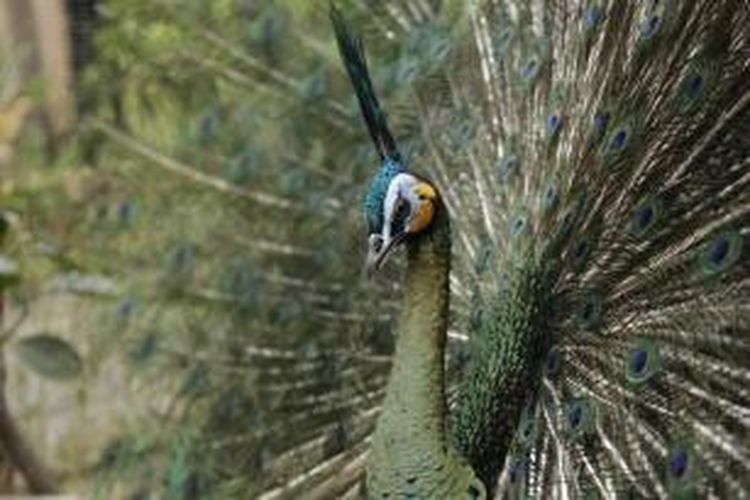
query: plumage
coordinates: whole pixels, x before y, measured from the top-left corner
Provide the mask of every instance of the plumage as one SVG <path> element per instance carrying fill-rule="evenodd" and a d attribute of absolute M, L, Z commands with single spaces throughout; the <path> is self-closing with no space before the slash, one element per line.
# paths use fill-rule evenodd
<path fill-rule="evenodd" d="M 336 6 L 295 3 L 325 31 L 292 27 L 300 19 L 278 6 L 243 5 L 253 20 L 250 30 L 241 23 L 190 23 L 170 1 L 162 5 L 198 43 L 174 48 L 173 60 L 196 62 L 200 84 L 216 89 L 218 103 L 190 123 L 187 139 L 164 154 L 101 120 L 95 130 L 166 172 L 237 201 L 239 209 L 213 211 L 215 200 L 194 204 L 216 227 L 191 222 L 183 239 L 159 238 L 167 264 L 159 278 L 173 300 L 188 300 L 210 311 L 200 358 L 188 364 L 184 393 L 201 391 L 196 420 L 194 461 L 207 466 L 206 483 L 219 498 L 460 498 L 741 498 L 750 496 L 750 203 L 750 4 L 745 0 L 395 0 L 341 3 Z M 164 196 L 158 218 L 181 208 L 179 221 L 192 220 L 189 203 Z M 195 11 L 227 9 L 232 2 L 187 2 Z M 249 218 L 248 235 L 233 229 Z M 140 118 L 146 137 L 156 126 Z M 144 107 L 170 101 L 164 93 Z M 154 67 L 173 61 L 161 53 Z M 363 264 L 374 276 L 362 277 Z"/>
<path fill-rule="evenodd" d="M 452 313 L 461 318 L 468 358 L 451 391 L 450 436 L 439 439 L 466 459 L 488 491 L 501 495 L 567 498 L 592 494 L 607 497 L 747 497 L 749 401 L 740 384 L 750 376 L 746 359 L 750 353 L 748 247 L 750 187 L 750 66 L 750 9 L 744 2 L 497 2 L 473 2 L 467 13 L 467 30 L 456 29 L 455 45 L 437 70 L 425 66 L 410 95 L 425 148 L 409 165 L 438 186 L 452 222 Z M 426 376 L 395 364 L 376 438 L 371 470 L 396 467 L 390 484 L 370 483 L 371 497 L 409 497 L 398 477 L 402 467 L 392 415 L 415 409 L 405 397 L 392 409 L 393 384 L 410 386 Z M 363 61 L 361 41 L 341 43 L 351 35 L 337 10 L 334 19 L 342 53 L 371 131 L 367 102 L 377 102 L 351 72 L 351 44 Z M 414 311 L 430 306 L 409 295 L 417 276 L 410 258 L 404 310 L 395 350 L 407 349 L 410 329 L 427 328 L 414 325 Z M 441 22 L 438 12 L 426 21 L 404 19 L 405 32 Z M 448 472 L 412 471 L 414 485 Z M 372 183 L 366 196 L 373 197 L 388 184 Z M 421 236 L 405 239 L 411 255 Z M 724 356 L 729 342 L 740 357 Z"/>

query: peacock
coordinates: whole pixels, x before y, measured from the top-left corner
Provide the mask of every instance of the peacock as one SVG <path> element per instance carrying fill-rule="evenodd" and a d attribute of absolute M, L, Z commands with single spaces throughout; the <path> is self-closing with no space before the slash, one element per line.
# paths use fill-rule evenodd
<path fill-rule="evenodd" d="M 401 309 L 390 376 L 372 440 L 365 488 L 369 498 L 643 498 L 746 498 L 750 490 L 750 397 L 744 385 L 750 376 L 750 11 L 746 1 L 614 1 L 471 2 L 466 31 L 431 55 L 434 71 L 411 92 L 422 149 L 407 160 L 376 96 L 362 41 L 335 6 L 330 11 L 339 49 L 381 164 L 364 195 L 368 270 L 375 274 L 400 245 L 407 249 Z M 389 6 L 414 30 L 439 21 L 428 1 Z M 444 357 L 452 339 L 467 344 L 456 388 L 447 384 Z M 451 329 L 451 300 L 469 310 L 465 334 Z"/>
<path fill-rule="evenodd" d="M 22 270 L 29 275 L 55 271 L 54 289 L 72 290 L 94 304 L 69 338 L 78 342 L 86 380 L 113 379 L 105 406 L 114 412 L 80 411 L 78 429 L 107 428 L 106 437 L 92 431 L 84 447 L 69 446 L 60 457 L 81 456 L 91 498 L 247 499 L 746 498 L 750 495 L 750 279 L 750 3 L 746 0 L 336 0 L 333 4 L 292 0 L 100 0 L 94 36 L 77 79 L 81 121 L 57 165 L 19 169 L 24 175 L 5 190 L 31 190 L 12 205 L 33 230 L 23 236 L 24 254 L 41 255 Z M 48 290 L 25 277 L 18 298 Z M 65 468 L 61 490 L 79 491 Z M 82 385 L 74 400 L 95 399 Z"/>

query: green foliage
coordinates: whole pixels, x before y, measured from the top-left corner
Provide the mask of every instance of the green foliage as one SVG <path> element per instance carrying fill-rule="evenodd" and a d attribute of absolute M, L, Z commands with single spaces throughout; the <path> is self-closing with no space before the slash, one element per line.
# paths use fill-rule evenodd
<path fill-rule="evenodd" d="M 0 255 L 0 290 L 18 283 L 20 279 L 20 271 L 17 263 L 6 257 Z"/>
<path fill-rule="evenodd" d="M 64 381 L 72 380 L 79 376 L 82 370 L 82 360 L 72 345 L 59 337 L 48 334 L 39 334 L 24 338 L 18 342 L 16 348 L 20 359 L 39 375 L 53 380 Z"/>

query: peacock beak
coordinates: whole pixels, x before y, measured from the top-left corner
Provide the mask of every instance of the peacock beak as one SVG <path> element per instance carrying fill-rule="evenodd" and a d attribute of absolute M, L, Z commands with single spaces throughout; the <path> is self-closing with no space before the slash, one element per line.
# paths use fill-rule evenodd
<path fill-rule="evenodd" d="M 368 275 L 371 275 L 382 268 L 388 257 L 397 246 L 404 241 L 407 235 L 404 231 L 393 236 L 377 234 L 371 234 L 368 239 L 368 249 L 365 266 L 365 270 Z"/>

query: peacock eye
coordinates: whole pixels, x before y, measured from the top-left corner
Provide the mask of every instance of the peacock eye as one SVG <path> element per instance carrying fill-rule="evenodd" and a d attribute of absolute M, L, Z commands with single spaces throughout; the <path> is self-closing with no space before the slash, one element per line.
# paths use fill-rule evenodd
<path fill-rule="evenodd" d="M 410 208 L 409 204 L 407 200 L 403 198 L 399 198 L 399 199 L 396 203 L 392 218 L 392 226 L 398 229 L 402 229 L 408 217 L 410 212 Z"/>

